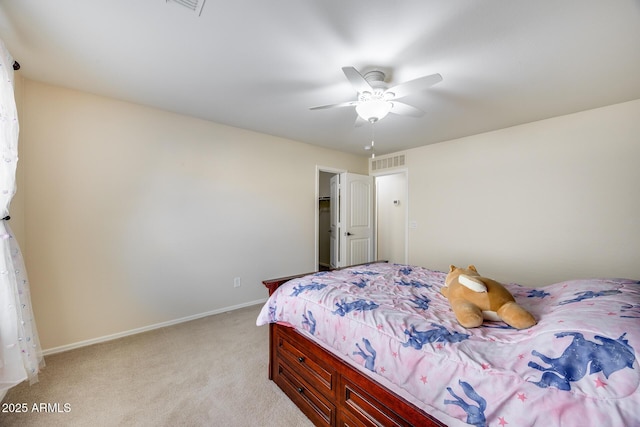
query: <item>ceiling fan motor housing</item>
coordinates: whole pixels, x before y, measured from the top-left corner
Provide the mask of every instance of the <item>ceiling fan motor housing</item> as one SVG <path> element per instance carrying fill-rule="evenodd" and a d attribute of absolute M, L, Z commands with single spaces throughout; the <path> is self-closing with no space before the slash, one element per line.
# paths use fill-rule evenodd
<path fill-rule="evenodd" d="M 393 98 L 393 93 L 386 93 L 387 85 L 385 81 L 386 76 L 384 72 L 379 70 L 373 70 L 364 74 L 363 77 L 374 91 L 364 91 L 359 94 L 358 100 L 362 102 L 365 101 L 371 101 L 376 100 L 387 101 Z"/>

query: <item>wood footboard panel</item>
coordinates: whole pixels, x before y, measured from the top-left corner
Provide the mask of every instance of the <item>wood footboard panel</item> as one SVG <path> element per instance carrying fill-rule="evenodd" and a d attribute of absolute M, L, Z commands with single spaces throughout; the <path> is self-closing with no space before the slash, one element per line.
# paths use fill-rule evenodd
<path fill-rule="evenodd" d="M 332 426 L 411 426 L 442 427 L 446 425 L 386 388 L 344 361 L 290 327 L 277 324 L 269 324 L 270 343 L 269 366 L 269 378 L 276 383 L 315 425 Z M 302 275 L 262 281 L 271 294 L 283 283 Z"/>

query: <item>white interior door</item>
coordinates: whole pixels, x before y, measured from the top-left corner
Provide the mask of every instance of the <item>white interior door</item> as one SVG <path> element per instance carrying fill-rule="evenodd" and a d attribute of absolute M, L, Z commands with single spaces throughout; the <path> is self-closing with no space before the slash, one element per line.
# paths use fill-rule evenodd
<path fill-rule="evenodd" d="M 340 266 L 340 225 L 340 175 L 335 175 L 330 178 L 330 245 L 330 268 L 336 268 Z"/>
<path fill-rule="evenodd" d="M 374 187 L 373 177 L 349 173 L 341 173 L 340 178 L 339 192 L 344 196 L 339 208 L 340 242 L 340 266 L 352 265 L 374 261 L 375 254 L 374 237 L 374 220 L 373 209 Z"/>

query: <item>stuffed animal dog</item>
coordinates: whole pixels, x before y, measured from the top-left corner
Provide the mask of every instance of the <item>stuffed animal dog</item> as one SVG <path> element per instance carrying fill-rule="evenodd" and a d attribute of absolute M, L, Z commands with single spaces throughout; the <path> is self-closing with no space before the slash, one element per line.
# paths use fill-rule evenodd
<path fill-rule="evenodd" d="M 451 265 L 445 280 L 445 286 L 441 291 L 444 296 L 448 298 L 454 313 L 459 323 L 466 328 L 478 327 L 483 323 L 484 319 L 498 321 L 500 320 L 517 329 L 526 329 L 537 323 L 534 317 L 517 303 L 509 291 L 497 281 L 480 276 L 474 265 L 469 265 L 466 269 Z"/>

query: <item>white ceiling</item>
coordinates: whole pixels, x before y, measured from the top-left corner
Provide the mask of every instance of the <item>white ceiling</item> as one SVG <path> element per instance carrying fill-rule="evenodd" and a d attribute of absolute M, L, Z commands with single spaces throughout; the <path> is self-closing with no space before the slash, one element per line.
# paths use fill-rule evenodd
<path fill-rule="evenodd" d="M 308 107 L 354 100 L 356 95 L 340 68 L 352 65 L 361 70 L 379 67 L 391 71 L 391 85 L 429 74 L 441 73 L 443 82 L 402 100 L 427 112 L 420 118 L 390 115 L 375 125 L 376 153 L 381 154 L 640 98 L 640 0 L 249 0 L 206 0 L 200 17 L 183 6 L 164 0 L 0 0 L 0 36 L 22 67 L 19 72 L 27 78 L 167 110 L 251 130 L 364 155 L 371 138 L 371 126 L 353 127 L 356 115 L 353 108 L 310 111 Z"/>

